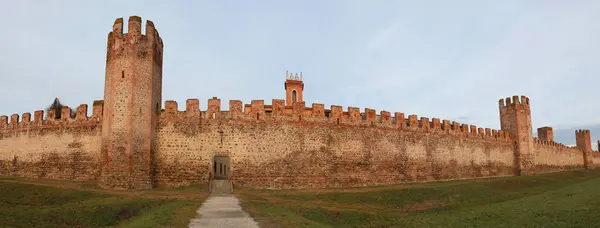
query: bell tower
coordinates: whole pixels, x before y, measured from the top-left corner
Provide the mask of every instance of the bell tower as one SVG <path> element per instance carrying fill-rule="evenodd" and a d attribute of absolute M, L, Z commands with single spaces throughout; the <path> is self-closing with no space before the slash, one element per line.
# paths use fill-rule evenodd
<path fill-rule="evenodd" d="M 128 32 L 123 34 L 123 19 L 119 18 L 115 20 L 112 30 L 108 35 L 105 79 L 102 137 L 102 145 L 101 150 L 104 161 L 102 168 L 101 185 L 106 188 L 125 189 L 145 189 L 152 188 L 154 184 L 154 176 L 153 172 L 154 162 L 155 141 L 157 118 L 161 110 L 162 90 L 162 73 L 163 43 L 152 21 L 146 21 L 145 33 L 142 35 L 142 19 L 137 16 L 130 16 L 128 22 Z"/>
<path fill-rule="evenodd" d="M 302 74 L 301 72 L 299 77 L 297 72 L 294 76 L 293 73 L 288 73 L 288 71 L 286 71 L 286 80 L 284 86 L 285 86 L 286 94 L 286 106 L 291 106 L 296 102 L 303 102 L 303 91 L 304 85 L 302 79 Z"/>

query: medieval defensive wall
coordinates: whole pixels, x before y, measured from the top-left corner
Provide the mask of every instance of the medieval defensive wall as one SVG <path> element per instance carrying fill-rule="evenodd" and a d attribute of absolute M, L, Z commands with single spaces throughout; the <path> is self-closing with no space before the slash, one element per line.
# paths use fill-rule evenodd
<path fill-rule="evenodd" d="M 500 131 L 436 118 L 420 117 L 416 115 L 354 107 L 328 106 L 314 103 L 309 106 L 303 101 L 304 82 L 300 76 L 286 73 L 285 88 L 286 100 L 253 100 L 246 105 L 240 100 L 223 101 L 229 103 L 229 110 L 221 110 L 222 101 L 216 97 L 207 100 L 208 110 L 200 110 L 200 99 L 187 99 L 184 108 L 174 101 L 168 100 L 162 103 L 162 72 L 163 42 L 151 21 L 146 21 L 145 34 L 141 33 L 142 19 L 133 15 L 128 21 L 128 33 L 123 33 L 124 20 L 117 18 L 108 37 L 104 100 L 93 101 L 89 116 L 87 103 L 76 107 L 76 116 L 71 118 L 71 107 L 63 107 L 61 118 L 57 120 L 55 111 L 35 111 L 32 119 L 30 113 L 4 115 L 0 117 L 0 175 L 79 180 L 96 180 L 106 188 L 129 189 L 182 186 L 199 183 L 206 183 L 213 179 L 229 179 L 234 185 L 258 188 L 317 188 L 386 185 L 413 182 L 535 174 L 576 169 L 589 169 L 600 165 L 600 154 L 592 149 L 589 129 L 574 132 L 578 145 L 570 147 L 554 142 L 551 127 L 539 128 L 537 139 L 532 134 L 530 99 L 524 96 L 515 96 L 499 99 Z"/>

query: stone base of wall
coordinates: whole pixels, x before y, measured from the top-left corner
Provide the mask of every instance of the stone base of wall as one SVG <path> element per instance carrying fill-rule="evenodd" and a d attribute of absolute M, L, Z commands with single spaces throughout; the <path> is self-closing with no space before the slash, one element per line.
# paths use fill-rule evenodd
<path fill-rule="evenodd" d="M 536 173 L 538 174 L 549 173 L 565 171 L 572 170 L 576 170 L 583 169 L 586 168 L 582 165 L 576 166 L 578 165 L 569 166 L 565 166 L 547 165 L 536 165 Z"/>
<path fill-rule="evenodd" d="M 11 160 L 0 160 L 0 175 L 16 176 L 23 177 L 57 179 L 84 180 L 97 180 L 100 174 L 100 163 L 91 157 L 81 152 L 72 152 L 67 155 L 61 155 L 53 152 L 41 154 L 39 160 L 34 160 L 23 158 L 16 156 Z"/>

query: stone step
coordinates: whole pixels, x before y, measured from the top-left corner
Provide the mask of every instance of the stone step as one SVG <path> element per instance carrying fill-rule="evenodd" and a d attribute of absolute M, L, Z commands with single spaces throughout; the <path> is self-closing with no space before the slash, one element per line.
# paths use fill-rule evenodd
<path fill-rule="evenodd" d="M 233 192 L 231 188 L 231 182 L 230 184 L 229 180 L 212 180 L 211 189 L 211 194 L 216 194 L 214 195 L 223 194 L 232 194 Z"/>

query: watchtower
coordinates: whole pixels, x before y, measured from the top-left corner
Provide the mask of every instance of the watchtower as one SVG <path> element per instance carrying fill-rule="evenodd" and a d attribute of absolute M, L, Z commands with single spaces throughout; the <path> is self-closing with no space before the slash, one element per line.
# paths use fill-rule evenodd
<path fill-rule="evenodd" d="M 284 86 L 285 86 L 286 94 L 286 106 L 291 106 L 296 102 L 302 102 L 303 100 L 303 91 L 304 85 L 302 79 L 302 74 L 301 72 L 299 77 L 297 72 L 294 76 L 293 74 L 286 71 L 286 80 Z"/>
<path fill-rule="evenodd" d="M 552 127 L 546 126 L 537 129 L 538 137 L 538 138 L 540 141 L 544 141 L 553 142 L 553 131 Z"/>
<path fill-rule="evenodd" d="M 102 153 L 105 159 L 102 169 L 101 183 L 104 187 L 124 189 L 145 189 L 153 187 L 153 171 L 155 144 L 154 146 L 155 131 L 158 115 L 161 110 L 163 42 L 151 21 L 146 21 L 145 34 L 141 33 L 142 19 L 137 16 L 130 16 L 128 22 L 128 32 L 123 34 L 123 19 L 119 18 L 115 20 L 112 30 L 108 35 L 105 81 L 102 135 Z"/>
<path fill-rule="evenodd" d="M 592 154 L 593 150 L 592 148 L 590 130 L 585 130 L 579 129 L 581 130 L 576 130 L 576 145 L 582 152 L 584 160 L 584 167 L 587 169 L 591 168 L 593 164 L 593 158 Z"/>
<path fill-rule="evenodd" d="M 499 108 L 500 114 L 501 130 L 509 132 L 515 144 L 515 157 L 516 175 L 531 175 L 535 174 L 535 154 L 533 144 L 531 116 L 529 97 L 521 96 L 513 96 L 511 101 L 510 97 L 499 100 Z"/>

